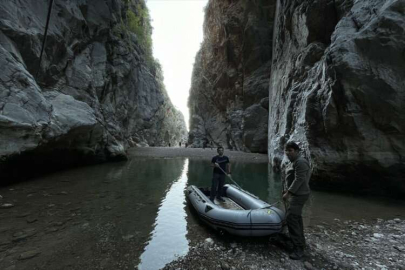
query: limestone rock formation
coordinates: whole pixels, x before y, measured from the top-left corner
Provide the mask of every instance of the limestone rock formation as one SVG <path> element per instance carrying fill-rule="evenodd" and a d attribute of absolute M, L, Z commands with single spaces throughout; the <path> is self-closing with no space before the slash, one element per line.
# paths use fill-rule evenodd
<path fill-rule="evenodd" d="M 405 1 L 397 0 L 368 0 L 292 1 L 278 0 L 275 30 L 269 101 L 269 157 L 271 161 L 281 157 L 284 144 L 289 140 L 296 140 L 300 142 L 314 169 L 312 183 L 335 188 L 353 188 L 357 191 L 370 189 L 379 190 L 385 189 L 405 193 L 405 55 Z"/>
<path fill-rule="evenodd" d="M 221 145 L 230 149 L 263 153 L 267 152 L 268 93 L 269 79 L 271 67 L 272 29 L 274 18 L 275 2 L 264 0 L 253 1 L 235 0 L 210 0 L 206 9 L 204 28 L 204 41 L 195 61 L 189 100 L 190 116 L 190 123 L 189 144 L 193 147 L 202 147 L 207 140 L 214 145 Z"/>
<path fill-rule="evenodd" d="M 0 64 L 2 68 L 0 75 L 0 154 L 2 175 L 13 176 L 21 167 L 45 165 L 49 167 L 125 158 L 127 147 L 138 145 L 148 145 L 163 146 L 170 144 L 174 145 L 185 138 L 187 134 L 183 117 L 173 106 L 162 84 L 162 77 L 160 69 L 148 56 L 141 44 L 141 35 L 127 29 L 133 18 L 141 17 L 140 7 L 144 7 L 144 0 L 111 0 L 101 1 L 93 0 L 55 1 L 53 8 L 43 59 L 39 67 L 39 59 L 46 20 L 49 1 L 42 0 L 0 1 Z"/>

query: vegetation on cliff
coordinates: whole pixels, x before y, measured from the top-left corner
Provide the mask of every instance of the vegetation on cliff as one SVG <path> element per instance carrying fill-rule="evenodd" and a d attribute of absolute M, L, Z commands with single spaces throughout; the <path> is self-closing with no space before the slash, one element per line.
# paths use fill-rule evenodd
<path fill-rule="evenodd" d="M 123 7 L 122 17 L 120 18 L 120 22 L 116 25 L 113 31 L 118 36 L 122 38 L 129 37 L 129 34 L 132 33 L 136 35 L 137 41 L 143 50 L 146 63 L 155 75 L 161 67 L 157 60 L 153 58 L 152 41 L 152 34 L 153 28 L 151 25 L 151 20 L 150 16 L 149 11 L 144 0 L 134 1 L 136 0 L 124 0 L 125 5 Z"/>

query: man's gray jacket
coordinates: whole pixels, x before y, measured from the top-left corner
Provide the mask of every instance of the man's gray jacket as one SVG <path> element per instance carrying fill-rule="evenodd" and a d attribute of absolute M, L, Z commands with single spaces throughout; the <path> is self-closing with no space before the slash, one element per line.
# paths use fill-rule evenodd
<path fill-rule="evenodd" d="M 286 189 L 294 195 L 306 195 L 310 193 L 309 182 L 311 175 L 311 169 L 309 163 L 306 159 L 299 155 L 296 160 L 290 163 L 286 168 Z"/>

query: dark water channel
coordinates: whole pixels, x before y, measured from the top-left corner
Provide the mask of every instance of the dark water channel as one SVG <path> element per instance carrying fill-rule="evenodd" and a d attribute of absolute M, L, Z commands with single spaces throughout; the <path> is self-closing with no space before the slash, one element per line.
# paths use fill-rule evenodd
<path fill-rule="evenodd" d="M 123 269 L 128 266 L 136 266 L 140 269 L 159 269 L 179 256 L 187 254 L 189 247 L 207 237 L 220 238 L 213 231 L 202 225 L 186 205 L 184 190 L 188 184 L 203 186 L 210 185 L 211 168 L 208 161 L 196 159 L 133 158 L 127 162 L 106 164 L 70 170 L 0 189 L 0 204 L 11 203 L 13 207 L 6 209 L 0 209 L 0 269 L 14 266 L 18 269 L 91 269 L 95 268 L 116 269 Z M 359 198 L 354 196 L 333 194 L 322 192 L 313 192 L 308 206 L 305 210 L 305 222 L 307 226 L 313 226 L 324 222 L 332 224 L 336 218 L 342 220 L 356 220 L 382 218 L 405 217 L 405 203 L 385 199 Z M 245 189 L 271 203 L 280 200 L 281 191 L 281 182 L 278 175 L 273 173 L 267 164 L 233 162 L 233 179 Z M 35 255 L 27 259 L 21 259 L 22 254 Z"/>

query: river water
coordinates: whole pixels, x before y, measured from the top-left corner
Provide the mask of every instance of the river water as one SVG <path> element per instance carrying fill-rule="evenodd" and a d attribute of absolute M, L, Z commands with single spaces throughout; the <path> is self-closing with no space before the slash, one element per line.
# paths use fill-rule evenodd
<path fill-rule="evenodd" d="M 103 268 L 107 269 L 120 268 L 159 269 L 179 256 L 187 254 L 189 247 L 208 237 L 220 239 L 221 237 L 200 222 L 187 206 L 184 190 L 187 185 L 209 186 L 212 170 L 208 161 L 198 159 L 176 158 L 146 158 L 132 157 L 128 162 L 112 163 L 74 169 L 46 176 L 27 182 L 0 188 L 0 204 L 11 203 L 13 207 L 0 210 L 0 270 L 14 265 L 18 269 L 84 269 Z M 333 224 L 334 220 L 367 220 L 379 218 L 387 219 L 405 216 L 405 203 L 379 198 L 359 198 L 355 196 L 313 191 L 310 201 L 304 211 L 305 226 L 314 226 L 325 223 Z M 267 163 L 232 162 L 233 179 L 243 188 L 270 203 L 279 201 L 281 194 L 281 182 L 278 174 L 274 174 Z M 26 252 L 36 255 L 31 258 L 22 260 L 21 256 Z"/>

